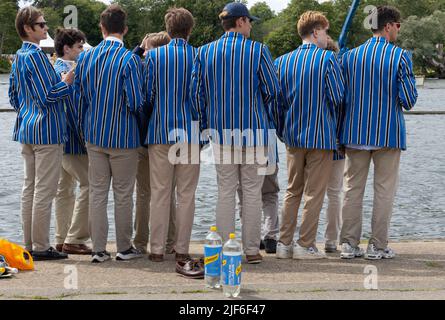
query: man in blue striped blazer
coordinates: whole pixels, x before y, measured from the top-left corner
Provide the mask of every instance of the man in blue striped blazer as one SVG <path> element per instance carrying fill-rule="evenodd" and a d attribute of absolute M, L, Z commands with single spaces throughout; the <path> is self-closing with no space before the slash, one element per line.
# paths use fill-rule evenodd
<path fill-rule="evenodd" d="M 333 153 L 337 148 L 336 116 L 344 95 L 344 83 L 340 67 L 334 52 L 326 50 L 328 37 L 329 21 L 321 12 L 308 11 L 300 17 L 297 27 L 303 43 L 300 47 L 276 60 L 282 93 L 282 101 L 281 105 L 284 112 L 283 138 L 287 151 L 288 185 L 284 201 L 279 243 L 277 245 L 277 258 L 312 259 L 326 258 L 325 254 L 319 251 L 316 246 L 316 239 L 320 213 L 325 195 L 328 181 L 333 163 Z M 297 222 L 298 212 L 302 195 L 304 199 L 304 204 L 298 241 L 293 242 Z"/>
<path fill-rule="evenodd" d="M 39 46 L 40 41 L 46 39 L 48 29 L 47 24 L 42 13 L 34 7 L 30 6 L 19 10 L 16 19 L 16 29 L 23 42 L 22 48 L 18 50 L 11 72 L 9 94 L 10 102 L 17 113 L 17 117 L 14 129 L 13 140 L 22 143 L 22 154 L 24 161 L 24 183 L 21 202 L 24 241 L 26 249 L 31 251 L 35 260 L 63 259 L 68 258 L 66 254 L 58 252 L 50 246 L 49 234 L 52 202 L 56 194 L 63 152 L 63 145 L 67 138 L 66 129 L 66 119 L 63 102 L 72 92 L 73 72 L 69 72 L 62 80 L 56 72 L 45 54 Z"/>
<path fill-rule="evenodd" d="M 55 208 L 56 222 L 55 227 L 56 249 L 69 254 L 91 254 L 91 249 L 85 244 L 90 239 L 88 224 L 89 198 L 88 165 L 88 158 L 85 143 L 78 125 L 78 120 L 77 109 L 74 105 L 74 95 L 65 100 L 68 139 L 65 144 L 61 170 L 57 194 L 55 200 Z M 83 46 L 86 41 L 85 35 L 80 31 L 76 29 L 67 29 L 59 28 L 56 32 L 54 40 L 55 48 L 58 58 L 55 63 L 54 67 L 57 73 L 61 74 L 69 72 L 72 68 L 79 55 L 83 50 Z M 75 194 L 76 182 L 79 182 L 79 193 L 77 199 Z"/>
<path fill-rule="evenodd" d="M 415 104 L 418 96 L 413 71 L 411 56 L 408 52 L 392 44 L 396 41 L 401 25 L 400 12 L 395 8 L 381 5 L 377 10 L 377 24 L 372 29 L 374 36 L 362 45 L 350 51 L 343 56 L 343 64 L 346 86 L 345 111 L 340 141 L 346 148 L 345 197 L 343 207 L 343 225 L 340 236 L 342 245 L 341 258 L 352 258 L 364 255 L 359 246 L 362 229 L 362 207 L 364 192 L 371 160 L 374 164 L 374 198 L 370 241 L 364 258 L 370 259 L 393 258 L 395 254 L 388 246 L 388 234 L 394 199 L 397 188 L 401 150 L 406 150 L 406 133 L 403 109 L 410 110 Z"/>
<path fill-rule="evenodd" d="M 234 2 L 226 5 L 220 16 L 225 33 L 221 38 L 200 48 L 194 66 L 192 88 L 193 106 L 200 120 L 200 128 L 209 134 L 214 146 L 218 184 L 218 199 L 216 213 L 216 224 L 223 239 L 227 240 L 235 230 L 235 198 L 238 185 L 242 185 L 243 203 L 242 230 L 243 247 L 248 263 L 261 263 L 262 257 L 259 253 L 259 246 L 261 238 L 261 190 L 264 178 L 262 170 L 268 160 L 264 156 L 267 148 L 269 132 L 271 119 L 277 124 L 277 99 L 279 92 L 277 74 L 268 48 L 263 44 L 249 40 L 252 25 L 251 21 L 258 18 L 252 17 L 244 4 Z"/>
<path fill-rule="evenodd" d="M 112 179 L 114 193 L 117 254 L 116 260 L 126 260 L 141 257 L 141 253 L 131 245 L 133 197 L 138 155 L 137 149 L 140 145 L 140 138 L 136 119 L 138 111 L 143 104 L 142 85 L 142 63 L 140 58 L 124 47 L 123 38 L 128 29 L 126 25 L 127 14 L 119 5 L 110 5 L 101 15 L 100 24 L 104 39 L 98 46 L 81 54 L 76 68 L 75 89 L 78 98 L 79 120 L 86 141 L 89 161 L 90 204 L 89 209 L 90 228 L 93 245 L 92 261 L 97 263 L 109 260 L 111 256 L 106 250 L 108 231 L 107 205 L 109 188 Z"/>
<path fill-rule="evenodd" d="M 146 99 L 151 116 L 149 120 L 146 142 L 148 146 L 151 196 L 150 211 L 150 260 L 157 262 L 163 261 L 170 217 L 172 193 L 176 192 L 176 241 L 175 245 L 176 261 L 181 261 L 189 259 L 189 245 L 192 231 L 195 208 L 195 192 L 198 184 L 200 167 L 199 160 L 199 131 L 192 129 L 192 123 L 195 119 L 192 111 L 190 94 L 189 90 L 194 59 L 196 54 L 196 49 L 187 43 L 194 25 L 194 19 L 191 13 L 183 8 L 170 8 L 165 15 L 165 23 L 167 32 L 172 39 L 169 44 L 149 51 L 146 58 Z M 175 159 L 178 152 L 179 159 Z"/>

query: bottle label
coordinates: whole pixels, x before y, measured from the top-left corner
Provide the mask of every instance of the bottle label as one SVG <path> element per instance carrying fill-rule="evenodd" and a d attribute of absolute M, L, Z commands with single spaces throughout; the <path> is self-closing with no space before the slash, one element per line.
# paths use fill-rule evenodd
<path fill-rule="evenodd" d="M 221 258 L 222 246 L 205 246 L 204 248 L 205 260 L 205 274 L 209 276 L 218 277 L 220 276 L 221 272 Z"/>
<path fill-rule="evenodd" d="M 242 261 L 242 257 L 240 254 L 232 255 L 223 254 L 222 263 L 222 282 L 224 285 L 237 286 L 241 284 L 241 279 L 242 267 L 241 263 Z"/>

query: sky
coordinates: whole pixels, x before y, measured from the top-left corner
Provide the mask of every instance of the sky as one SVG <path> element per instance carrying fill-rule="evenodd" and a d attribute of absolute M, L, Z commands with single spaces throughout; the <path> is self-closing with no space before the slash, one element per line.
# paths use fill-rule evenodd
<path fill-rule="evenodd" d="M 248 6 L 249 8 L 257 2 L 264 1 L 270 6 L 272 10 L 273 10 L 277 13 L 287 7 L 287 6 L 290 2 L 290 0 L 248 0 Z M 110 3 L 110 0 L 99 0 L 105 3 Z M 23 4 L 23 0 L 21 0 L 21 5 Z M 228 0 L 229 3 L 230 0 Z"/>
<path fill-rule="evenodd" d="M 290 0 L 248 0 L 248 6 L 249 8 L 257 2 L 264 1 L 270 6 L 272 10 L 273 10 L 277 13 L 287 7 L 287 6 L 290 2 Z M 106 3 L 108 3 L 111 1 L 107 0 L 99 0 Z M 230 0 L 227 1 L 230 2 Z"/>

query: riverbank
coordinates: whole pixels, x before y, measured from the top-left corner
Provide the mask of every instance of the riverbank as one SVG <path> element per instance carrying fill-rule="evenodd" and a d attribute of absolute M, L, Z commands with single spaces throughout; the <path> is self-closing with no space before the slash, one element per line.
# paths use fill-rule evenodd
<path fill-rule="evenodd" d="M 279 260 L 273 255 L 265 255 L 263 264 L 257 265 L 243 264 L 242 289 L 240 299 L 309 299 L 383 299 L 445 299 L 445 241 L 438 240 L 425 242 L 394 242 L 389 245 L 398 253 L 394 260 L 371 261 L 362 259 L 348 260 L 341 260 L 338 254 L 329 254 L 329 259 L 316 261 Z M 0 299 L 33 299 L 72 300 L 145 299 L 154 300 L 163 299 L 194 300 L 223 299 L 222 291 L 206 289 L 203 280 L 192 280 L 181 277 L 175 273 L 174 255 L 169 255 L 164 263 L 154 263 L 145 258 L 125 262 L 109 261 L 102 264 L 91 264 L 89 256 L 77 256 L 71 255 L 69 260 L 52 262 L 36 262 L 36 270 L 31 272 L 22 272 L 9 279 L 0 279 Z M 190 249 L 192 255 L 202 254 L 202 242 L 192 242 Z M 114 254 L 115 248 L 112 244 L 108 249 Z"/>

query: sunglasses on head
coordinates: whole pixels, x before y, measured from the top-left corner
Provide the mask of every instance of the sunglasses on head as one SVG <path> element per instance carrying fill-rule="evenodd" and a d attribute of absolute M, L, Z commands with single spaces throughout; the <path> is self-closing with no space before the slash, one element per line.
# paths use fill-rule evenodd
<path fill-rule="evenodd" d="M 47 22 L 37 22 L 33 24 L 35 25 L 39 25 L 41 29 L 42 28 L 43 29 L 44 28 L 48 25 Z"/>

